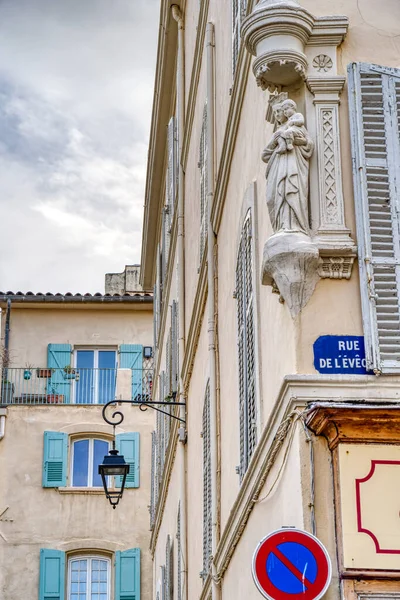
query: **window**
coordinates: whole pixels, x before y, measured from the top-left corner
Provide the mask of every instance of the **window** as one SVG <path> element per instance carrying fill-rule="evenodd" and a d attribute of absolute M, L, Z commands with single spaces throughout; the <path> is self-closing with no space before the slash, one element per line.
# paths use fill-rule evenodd
<path fill-rule="evenodd" d="M 235 75 L 240 47 L 241 39 L 241 33 L 240 31 L 242 22 L 247 10 L 247 0 L 232 0 L 232 68 L 233 76 Z"/>
<path fill-rule="evenodd" d="M 93 554 L 72 556 L 66 561 L 65 551 L 46 549 L 40 549 L 39 600 L 65 600 L 64 589 L 67 588 L 67 600 L 111 600 L 111 571 L 114 565 L 114 585 L 115 593 L 112 600 L 140 600 L 140 548 L 135 548 L 124 551 L 117 551 L 112 559 L 105 556 Z"/>
<path fill-rule="evenodd" d="M 109 448 L 109 442 L 104 440 L 90 438 L 92 439 L 82 439 L 74 441 L 72 445 L 71 478 L 71 483 L 73 487 L 102 487 L 102 482 L 101 477 L 98 473 L 98 466 L 103 462 L 104 456 L 108 454 Z"/>
<path fill-rule="evenodd" d="M 73 439 L 70 446 L 71 453 L 68 485 L 72 487 L 102 487 L 101 479 L 97 472 L 98 466 L 103 460 L 104 456 L 108 453 L 109 443 L 105 440 L 93 438 Z M 44 440 L 42 486 L 46 488 L 67 487 L 68 443 L 68 434 L 62 432 L 44 431 Z M 119 434 L 115 435 L 116 448 L 130 466 L 130 471 L 126 479 L 125 488 L 137 488 L 140 484 L 140 434 L 136 432 Z M 121 477 L 117 476 L 114 482 L 116 488 L 121 486 Z"/>
<path fill-rule="evenodd" d="M 255 345 L 254 309 L 253 276 L 252 227 L 251 211 L 248 210 L 242 229 L 239 247 L 236 270 L 237 325 L 238 333 L 238 357 L 239 389 L 240 433 L 240 466 L 239 471 L 241 480 L 246 471 L 257 442 L 256 382 Z"/>
<path fill-rule="evenodd" d="M 199 160 L 200 178 L 200 261 L 200 265 L 202 260 L 207 237 L 208 217 L 207 197 L 208 189 L 208 180 L 207 165 L 208 151 L 207 128 L 207 103 L 204 107 L 200 144 Z"/>
<path fill-rule="evenodd" d="M 93 404 L 98 403 L 103 404 L 115 398 L 116 372 L 117 363 L 115 350 L 85 349 L 75 351 L 75 369 L 76 367 L 75 380 L 74 399 L 76 404 Z"/>
<path fill-rule="evenodd" d="M 349 66 L 349 101 L 351 120 L 355 196 L 361 295 L 367 363 L 367 367 L 377 373 L 400 373 L 400 232 L 399 228 L 400 208 L 400 177 L 399 173 L 400 155 L 399 135 L 400 127 L 400 69 L 380 67 L 373 65 L 355 63 Z"/>
<path fill-rule="evenodd" d="M 204 403 L 203 416 L 203 429 L 202 433 L 203 441 L 203 565 L 202 578 L 204 582 L 209 572 L 212 552 L 212 507 L 211 484 L 211 459 L 210 436 L 210 386 L 208 381 L 207 383 Z"/>
<path fill-rule="evenodd" d="M 110 560 L 103 557 L 96 556 L 90 557 L 82 557 L 80 556 L 69 560 L 68 567 L 68 600 L 110 600 Z"/>

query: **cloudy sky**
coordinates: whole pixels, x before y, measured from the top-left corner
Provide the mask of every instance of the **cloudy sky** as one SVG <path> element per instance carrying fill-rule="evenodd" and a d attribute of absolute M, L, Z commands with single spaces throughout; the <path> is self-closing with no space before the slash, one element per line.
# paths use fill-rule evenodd
<path fill-rule="evenodd" d="M 139 263 L 146 163 L 153 89 L 158 23 L 159 0 L 0 0 L 0 286 L 0 290 L 87 292 L 103 291 L 105 273 L 122 271 L 125 264 Z"/>

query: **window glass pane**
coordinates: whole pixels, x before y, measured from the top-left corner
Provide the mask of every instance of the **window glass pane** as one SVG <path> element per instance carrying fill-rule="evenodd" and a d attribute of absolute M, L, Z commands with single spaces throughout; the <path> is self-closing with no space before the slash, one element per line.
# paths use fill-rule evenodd
<path fill-rule="evenodd" d="M 87 578 L 88 560 L 75 560 L 71 562 L 71 566 L 70 583 L 68 600 L 87 600 Z"/>
<path fill-rule="evenodd" d="M 107 592 L 108 586 L 108 578 L 107 561 L 101 560 L 92 560 L 91 579 L 91 593 L 90 600 L 108 600 L 108 596 Z"/>
<path fill-rule="evenodd" d="M 98 354 L 98 403 L 103 404 L 115 398 L 116 365 L 116 351 L 102 351 L 100 350 Z"/>
<path fill-rule="evenodd" d="M 100 350 L 99 353 L 98 360 L 98 364 L 99 368 L 109 368 L 114 369 L 116 366 L 116 352 L 114 351 L 104 351 Z"/>
<path fill-rule="evenodd" d="M 73 478 L 72 485 L 78 487 L 83 487 L 88 485 L 88 466 L 89 444 L 89 440 L 82 440 L 74 442 L 73 450 Z M 86 561 L 80 561 L 78 562 L 86 564 Z M 72 566 L 73 567 L 75 563 L 73 563 Z"/>
<path fill-rule="evenodd" d="M 101 477 L 98 473 L 98 466 L 103 463 L 104 456 L 108 454 L 109 446 L 108 442 L 100 440 L 94 440 L 93 463 L 93 487 L 102 487 L 102 482 Z M 97 560 L 93 562 L 98 562 Z"/>
<path fill-rule="evenodd" d="M 76 354 L 77 354 L 76 359 L 76 367 L 81 368 L 93 368 L 94 366 L 94 351 L 92 350 L 78 350 Z"/>
<path fill-rule="evenodd" d="M 94 401 L 94 350 L 78 350 L 76 358 L 76 367 L 79 368 L 79 379 L 75 381 L 75 403 L 82 404 L 92 404 Z"/>

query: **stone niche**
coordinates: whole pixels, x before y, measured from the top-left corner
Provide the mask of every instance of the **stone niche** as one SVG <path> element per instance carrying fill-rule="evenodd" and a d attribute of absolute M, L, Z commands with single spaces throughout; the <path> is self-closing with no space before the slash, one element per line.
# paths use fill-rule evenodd
<path fill-rule="evenodd" d="M 296 0 L 261 0 L 243 22 L 242 34 L 247 50 L 254 56 L 253 71 L 258 87 L 270 92 L 267 117 L 275 126 L 275 131 L 262 154 L 262 160 L 267 163 L 266 180 L 267 202 L 274 234 L 265 243 L 262 272 L 262 283 L 278 289 L 293 317 L 297 316 L 309 300 L 320 278 L 349 279 L 356 254 L 356 247 L 345 224 L 339 136 L 339 104 L 346 77 L 337 75 L 337 49 L 347 34 L 348 20 L 346 16 L 316 17 L 303 8 Z M 302 98 L 303 113 L 299 112 L 293 98 Z"/>

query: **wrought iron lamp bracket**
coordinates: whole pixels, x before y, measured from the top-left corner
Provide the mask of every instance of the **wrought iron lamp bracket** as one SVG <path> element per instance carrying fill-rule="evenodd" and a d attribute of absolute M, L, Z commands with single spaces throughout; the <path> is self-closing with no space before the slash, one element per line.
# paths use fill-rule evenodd
<path fill-rule="evenodd" d="M 140 410 L 146 411 L 149 407 L 157 411 L 186 425 L 186 420 L 159 408 L 156 407 L 161 406 L 186 406 L 185 402 L 166 401 L 158 402 L 154 401 L 132 400 L 111 400 L 104 405 L 102 411 L 102 415 L 105 422 L 114 427 L 114 428 L 122 423 L 125 417 L 123 413 L 119 410 L 116 410 L 111 416 L 112 421 L 106 416 L 106 412 L 109 406 L 120 404 L 130 404 L 135 406 L 139 406 Z"/>

